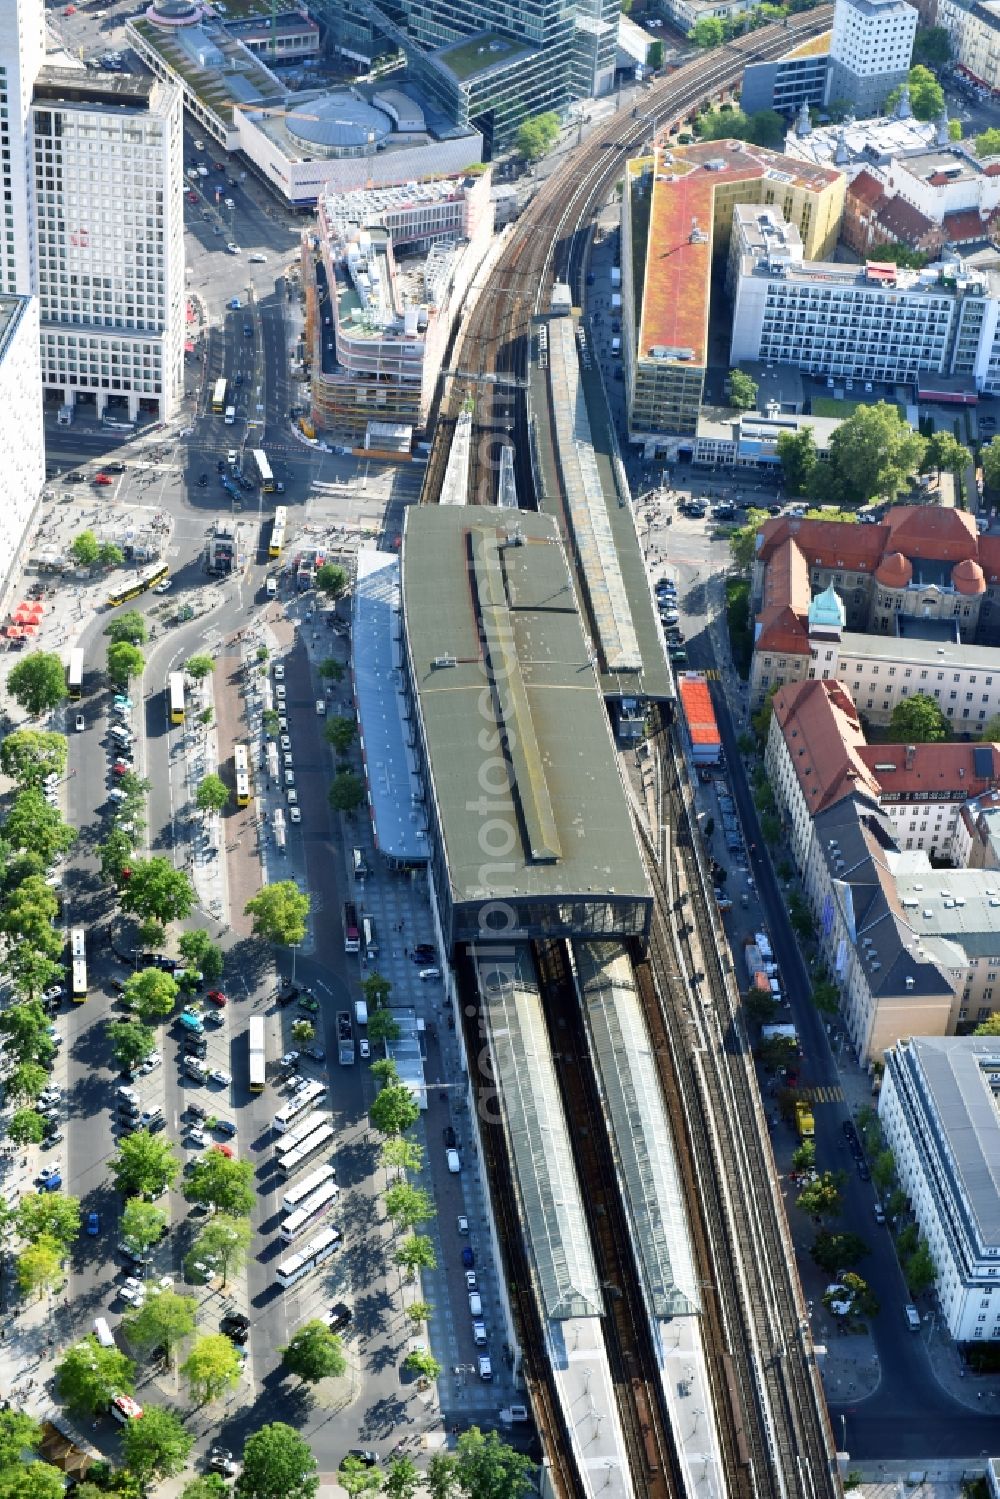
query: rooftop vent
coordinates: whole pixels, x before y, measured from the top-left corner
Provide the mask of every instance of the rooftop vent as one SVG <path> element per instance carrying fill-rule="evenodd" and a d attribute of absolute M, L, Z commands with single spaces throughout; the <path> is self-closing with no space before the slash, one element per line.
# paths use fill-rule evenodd
<path fill-rule="evenodd" d="M 432 659 L 431 663 L 432 669 L 456 668 L 458 659 L 451 655 L 441 655 Z"/>

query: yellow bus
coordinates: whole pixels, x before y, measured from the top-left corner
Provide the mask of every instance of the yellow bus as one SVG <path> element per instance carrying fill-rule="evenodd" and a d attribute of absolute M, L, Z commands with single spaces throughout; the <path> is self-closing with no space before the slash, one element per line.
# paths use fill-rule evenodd
<path fill-rule="evenodd" d="M 109 596 L 106 601 L 106 607 L 112 609 L 140 596 L 147 590 L 164 581 L 169 576 L 169 565 L 163 565 L 147 577 L 139 580 L 118 592 Z"/>
<path fill-rule="evenodd" d="M 257 470 L 262 492 L 271 493 L 275 491 L 275 479 L 264 450 L 253 450 L 252 454 Z"/>
<path fill-rule="evenodd" d="M 239 806 L 248 806 L 251 798 L 251 783 L 250 760 L 247 744 L 240 743 L 235 746 L 234 755 L 236 790 L 236 798 Z"/>
<path fill-rule="evenodd" d="M 287 511 L 285 506 L 278 506 L 275 510 L 272 533 L 269 545 L 269 557 L 274 558 L 280 557 L 285 543 L 285 536 L 287 521 Z"/>
<path fill-rule="evenodd" d="M 71 972 L 72 976 L 71 989 L 73 1000 L 78 1003 L 87 1000 L 88 988 L 85 929 L 80 926 L 71 928 L 70 937 Z"/>
<path fill-rule="evenodd" d="M 226 411 L 227 382 L 224 378 L 216 381 L 213 390 L 211 406 L 213 413 L 222 414 Z"/>
<path fill-rule="evenodd" d="M 170 714 L 171 724 L 179 725 L 185 723 L 185 689 L 183 672 L 175 672 L 168 675 L 168 690 Z"/>

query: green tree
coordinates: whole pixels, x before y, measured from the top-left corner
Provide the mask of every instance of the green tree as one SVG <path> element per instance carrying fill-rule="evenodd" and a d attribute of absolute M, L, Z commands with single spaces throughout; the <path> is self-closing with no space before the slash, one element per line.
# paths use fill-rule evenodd
<path fill-rule="evenodd" d="M 805 1213 L 816 1221 L 837 1216 L 841 1209 L 841 1200 L 839 1186 L 836 1178 L 830 1172 L 826 1172 L 805 1187 L 796 1200 L 796 1205 Z"/>
<path fill-rule="evenodd" d="M 870 1252 L 870 1246 L 858 1235 L 852 1232 L 833 1232 L 829 1230 L 823 1230 L 818 1233 L 810 1250 L 811 1257 L 818 1266 L 828 1273 L 833 1274 L 842 1267 L 849 1267 L 855 1265 Z"/>
<path fill-rule="evenodd" d="M 944 108 L 944 94 L 941 85 L 926 66 L 919 64 L 909 70 L 908 81 L 910 102 L 913 114 L 918 120 L 927 121 L 936 120 L 941 114 Z M 887 97 L 885 108 L 887 114 L 891 114 L 895 109 L 902 92 L 902 85 L 898 85 Z"/>
<path fill-rule="evenodd" d="M 181 933 L 178 944 L 180 953 L 189 967 L 201 972 L 208 983 L 215 983 L 221 978 L 224 968 L 224 956 L 221 948 L 212 942 L 210 935 L 206 930 L 198 928 Z"/>
<path fill-rule="evenodd" d="M 891 1188 L 896 1178 L 896 1166 L 894 1154 L 890 1149 L 879 1151 L 872 1162 L 871 1171 L 872 1182 L 881 1196 L 886 1194 Z"/>
<path fill-rule="evenodd" d="M 155 1198 L 174 1181 L 180 1168 L 180 1163 L 170 1142 L 145 1130 L 139 1130 L 119 1141 L 118 1154 L 112 1159 L 111 1167 L 117 1190 L 125 1198 L 144 1196 Z"/>
<path fill-rule="evenodd" d="M 210 1473 L 196 1478 L 185 1485 L 181 1492 L 180 1499 L 225 1499 L 229 1491 L 226 1482 L 220 1474 Z"/>
<path fill-rule="evenodd" d="M 3 1039 L 7 1063 L 30 1061 L 44 1065 L 50 1062 L 55 1052 L 55 1045 L 48 1030 L 48 1017 L 41 1004 L 33 1000 L 10 1005 L 5 1011 L 0 1012 L 0 1035 Z"/>
<path fill-rule="evenodd" d="M 194 1297 L 163 1289 L 158 1295 L 148 1298 L 144 1305 L 128 1317 L 125 1324 L 129 1339 L 137 1348 L 146 1349 L 162 1348 L 168 1359 L 172 1359 L 177 1348 L 195 1332 L 197 1323 L 197 1304 Z"/>
<path fill-rule="evenodd" d="M 112 683 L 121 690 L 127 689 L 131 679 L 142 676 L 145 666 L 145 658 L 142 649 L 122 640 L 109 646 L 107 654 L 107 673 Z"/>
<path fill-rule="evenodd" d="M 403 1360 L 402 1367 L 407 1373 L 414 1374 L 425 1380 L 432 1381 L 437 1379 L 441 1372 L 441 1365 L 427 1349 L 412 1349 Z"/>
<path fill-rule="evenodd" d="M 941 26 L 918 27 L 915 35 L 912 54 L 914 62 L 933 68 L 943 66 L 950 62 L 952 54 L 950 34 L 946 28 Z"/>
<path fill-rule="evenodd" d="M 204 776 L 199 784 L 196 795 L 196 805 L 200 811 L 221 813 L 228 803 L 230 794 L 228 788 L 219 775 L 210 772 Z"/>
<path fill-rule="evenodd" d="M 12 1116 L 8 1124 L 7 1131 L 8 1138 L 16 1145 L 21 1147 L 40 1143 L 45 1135 L 45 1123 L 34 1108 L 19 1108 Z"/>
<path fill-rule="evenodd" d="M 69 551 L 72 558 L 79 566 L 91 566 L 98 561 L 100 553 L 100 547 L 93 530 L 84 530 L 76 536 L 70 545 Z"/>
<path fill-rule="evenodd" d="M 78 1199 L 57 1191 L 37 1194 L 31 1193 L 23 1195 L 16 1209 L 15 1220 L 19 1235 L 27 1242 L 34 1243 L 50 1240 L 67 1251 L 79 1234 L 81 1218 L 81 1207 Z"/>
<path fill-rule="evenodd" d="M 406 1317 L 415 1324 L 421 1324 L 427 1321 L 433 1312 L 433 1305 L 425 1301 L 415 1301 L 406 1307 Z"/>
<path fill-rule="evenodd" d="M 423 1189 L 401 1182 L 389 1188 L 385 1194 L 385 1205 L 387 1214 L 395 1223 L 398 1229 L 405 1231 L 434 1217 L 435 1209 L 430 1194 Z"/>
<path fill-rule="evenodd" d="M 36 1099 L 46 1085 L 48 1078 L 48 1073 L 44 1067 L 34 1062 L 22 1062 L 11 1069 L 7 1076 L 5 1090 L 8 1097 L 16 1102 L 27 1102 Z"/>
<path fill-rule="evenodd" d="M 655 72 L 659 70 L 663 65 L 663 43 L 659 39 L 649 45 L 647 52 L 647 66 Z"/>
<path fill-rule="evenodd" d="M 17 993 L 32 1001 L 50 986 L 63 980 L 65 973 L 64 967 L 47 952 L 40 952 L 30 944 L 23 942 L 11 944 L 7 953 L 7 966 Z"/>
<path fill-rule="evenodd" d="M 353 717 L 338 715 L 328 717 L 324 726 L 324 736 L 329 744 L 340 754 L 345 754 L 354 742 L 357 731 L 356 721 Z"/>
<path fill-rule="evenodd" d="M 100 871 L 102 879 L 117 886 L 121 881 L 125 871 L 130 869 L 132 860 L 133 844 L 129 835 L 116 827 L 111 829 L 106 838 L 96 849 L 100 860 Z"/>
<path fill-rule="evenodd" d="M 984 480 L 987 487 L 993 490 L 1000 489 L 1000 434 L 980 449 L 979 458 L 983 470 Z"/>
<path fill-rule="evenodd" d="M 26 1296 L 36 1292 L 40 1298 L 43 1292 L 57 1290 L 64 1282 L 62 1263 L 64 1248 L 51 1238 L 44 1237 L 20 1250 L 16 1260 L 16 1276 L 20 1292 Z"/>
<path fill-rule="evenodd" d="M 772 994 L 768 991 L 753 987 L 746 992 L 743 1002 L 745 1015 L 754 1024 L 767 1024 L 773 1021 L 778 1008 L 777 1003 Z"/>
<path fill-rule="evenodd" d="M 262 715 L 262 726 L 266 735 L 273 737 L 277 734 L 279 727 L 279 715 L 275 709 L 265 709 Z"/>
<path fill-rule="evenodd" d="M 807 493 L 818 461 L 818 454 L 812 427 L 805 426 L 795 432 L 787 431 L 780 433 L 777 442 L 777 454 L 781 464 L 784 486 L 789 494 L 797 496 Z"/>
<path fill-rule="evenodd" d="M 364 798 L 364 785 L 360 777 L 351 771 L 345 770 L 338 773 L 334 778 L 329 790 L 329 802 L 332 810 L 348 813 L 352 812 L 360 806 Z"/>
<path fill-rule="evenodd" d="M 107 1032 L 114 1056 L 124 1070 L 131 1072 L 146 1058 L 155 1047 L 156 1035 L 151 1028 L 136 1020 L 109 1021 Z"/>
<path fill-rule="evenodd" d="M 160 1241 L 168 1222 L 167 1212 L 155 1204 L 147 1202 L 140 1198 L 132 1198 L 125 1203 L 121 1221 L 121 1235 L 124 1242 L 139 1252 L 143 1252 Z"/>
<path fill-rule="evenodd" d="M 242 1368 L 240 1356 L 230 1339 L 222 1333 L 206 1335 L 197 1339 L 180 1370 L 189 1387 L 193 1399 L 202 1404 L 214 1401 L 238 1383 Z"/>
<path fill-rule="evenodd" d="M 0 1471 L 20 1460 L 24 1452 L 36 1452 L 41 1443 L 43 1434 L 41 1425 L 23 1411 L 9 1409 L 0 1412 Z"/>
<path fill-rule="evenodd" d="M 318 666 L 318 674 L 323 679 L 338 683 L 342 680 L 345 670 L 343 664 L 332 658 L 325 658 Z"/>
<path fill-rule="evenodd" d="M 856 505 L 868 502 L 877 496 L 892 499 L 909 485 L 912 475 L 920 468 L 927 441 L 905 423 L 894 405 L 879 402 L 873 405 L 858 405 L 833 434 L 830 440 L 826 471 L 817 474 L 834 499 L 841 495 L 846 502 Z"/>
<path fill-rule="evenodd" d="M 457 1459 L 447 1452 L 439 1451 L 432 1454 L 427 1471 L 427 1481 L 432 1499 L 451 1499 L 454 1494 L 457 1480 Z"/>
<path fill-rule="evenodd" d="M 139 610 L 134 609 L 123 612 L 110 621 L 103 632 L 114 643 L 126 642 L 138 646 L 145 644 L 147 640 L 147 627 L 145 618 Z"/>
<path fill-rule="evenodd" d="M 482 1499 L 493 1496 L 497 1499 L 520 1499 L 534 1489 L 535 1469 L 529 1458 L 503 1441 L 495 1430 L 484 1434 L 478 1427 L 472 1427 L 458 1438 L 456 1472 L 459 1487 L 464 1494 Z"/>
<path fill-rule="evenodd" d="M 971 451 L 958 441 L 952 432 L 942 430 L 934 433 L 928 441 L 927 448 L 922 467 L 926 471 L 932 468 L 940 472 L 946 472 L 958 476 L 968 467 L 972 460 Z"/>
<path fill-rule="evenodd" d="M 396 1263 L 407 1270 L 407 1279 L 412 1280 L 417 1269 L 435 1269 L 437 1264 L 436 1255 L 432 1241 L 424 1235 L 410 1235 L 396 1250 L 394 1257 Z"/>
<path fill-rule="evenodd" d="M 985 743 L 993 743 L 1000 742 L 1000 715 L 996 715 L 992 717 L 983 725 L 979 735 L 980 742 Z"/>
<path fill-rule="evenodd" d="M 4 1471 L 0 1471 L 0 1499 L 65 1499 L 66 1481 L 63 1471 L 44 1461 L 37 1460 L 11 1466 Z"/>
<path fill-rule="evenodd" d="M 124 794 L 127 800 L 125 804 L 127 815 L 131 816 L 135 810 L 141 809 L 141 804 L 152 789 L 152 784 L 148 779 L 137 776 L 134 772 L 129 771 L 118 778 L 118 787 Z"/>
<path fill-rule="evenodd" d="M 729 543 L 734 562 L 742 570 L 748 571 L 756 557 L 757 537 L 761 526 L 768 518 L 766 511 L 752 508 L 748 511 L 746 523 L 731 534 L 729 538 Z"/>
<path fill-rule="evenodd" d="M 872 247 L 867 258 L 892 263 L 898 267 L 919 270 L 928 264 L 930 259 L 929 255 L 898 243 L 886 242 Z"/>
<path fill-rule="evenodd" d="M 782 150 L 788 123 L 780 113 L 772 109 L 766 109 L 750 115 L 748 139 L 754 143 L 775 150 Z"/>
<path fill-rule="evenodd" d="M 792 1169 L 798 1172 L 809 1171 L 814 1168 L 816 1152 L 814 1139 L 804 1139 L 800 1143 L 793 1152 L 792 1159 Z"/>
<path fill-rule="evenodd" d="M 262 1427 L 248 1438 L 244 1446 L 243 1467 L 235 1486 L 238 1499 L 312 1499 L 318 1487 L 317 1463 L 310 1449 L 298 1432 L 284 1423 L 274 1422 Z"/>
<path fill-rule="evenodd" d="M 165 857 L 155 856 L 147 860 L 138 860 L 133 863 L 131 876 L 120 897 L 122 907 L 142 919 L 150 919 L 162 924 L 184 919 L 189 915 L 194 902 L 194 891 L 188 876 L 183 870 L 177 870 Z"/>
<path fill-rule="evenodd" d="M 863 1316 L 876 1316 L 879 1310 L 879 1302 L 866 1281 L 855 1272 L 849 1271 L 840 1278 L 842 1286 L 847 1290 L 851 1298 L 852 1308 L 852 1313 Z"/>
<path fill-rule="evenodd" d="M 737 368 L 730 369 L 728 380 L 730 405 L 741 410 L 749 410 L 755 407 L 759 388 L 756 381 L 749 375 Z"/>
<path fill-rule="evenodd" d="M 369 1008 L 377 1008 L 386 1004 L 392 989 L 392 983 L 376 970 L 365 977 L 362 982 L 362 991 Z"/>
<path fill-rule="evenodd" d="M 68 748 L 66 736 L 58 733 L 24 728 L 10 732 L 0 743 L 0 768 L 6 776 L 15 782 L 19 789 L 40 789 L 46 778 L 51 775 L 64 776 L 67 764 Z"/>
<path fill-rule="evenodd" d="M 352 1499 L 367 1493 L 374 1493 L 381 1490 L 382 1475 L 378 1467 L 370 1468 L 359 1458 L 348 1454 L 342 1459 L 338 1472 L 338 1482 Z"/>
<path fill-rule="evenodd" d="M 915 1223 L 908 1223 L 902 1228 L 897 1236 L 897 1250 L 902 1258 L 908 1258 L 916 1249 L 919 1242 L 919 1230 Z"/>
<path fill-rule="evenodd" d="M 375 1061 L 370 1068 L 373 1078 L 382 1086 L 398 1085 L 400 1081 L 398 1070 L 394 1062 L 388 1058 Z"/>
<path fill-rule="evenodd" d="M 533 162 L 542 158 L 558 140 L 560 125 L 558 115 L 551 111 L 547 111 L 524 121 L 516 133 L 515 145 L 519 155 L 526 161 Z"/>
<path fill-rule="evenodd" d="M 390 1084 L 381 1090 L 371 1105 L 370 1116 L 373 1125 L 384 1135 L 401 1135 L 413 1126 L 419 1116 L 419 1108 L 409 1088 L 402 1084 Z"/>
<path fill-rule="evenodd" d="M 308 1322 L 299 1327 L 288 1344 L 280 1350 L 283 1365 L 288 1371 L 307 1383 L 316 1383 L 323 1378 L 340 1376 L 346 1371 L 347 1363 L 340 1338 L 329 1329 L 325 1322 L 317 1319 Z"/>
<path fill-rule="evenodd" d="M 812 999 L 815 1006 L 822 1014 L 836 1014 L 839 1008 L 839 992 L 835 984 L 828 979 L 822 979 L 815 982 L 812 991 Z"/>
<path fill-rule="evenodd" d="M 721 45 L 725 39 L 725 32 L 722 21 L 715 17 L 702 17 L 688 33 L 688 39 L 698 46 L 707 50 Z"/>
<path fill-rule="evenodd" d="M 127 1421 L 122 1430 L 122 1452 L 128 1468 L 145 1486 L 154 1478 L 161 1480 L 178 1475 L 184 1468 L 194 1444 L 194 1436 L 186 1430 L 180 1418 L 171 1411 L 145 1404 L 142 1420 Z"/>
<path fill-rule="evenodd" d="M 911 1294 L 917 1296 L 930 1289 L 937 1277 L 937 1270 L 926 1239 L 921 1238 L 915 1250 L 905 1261 L 903 1265 L 904 1276 Z"/>
<path fill-rule="evenodd" d="M 317 569 L 315 577 L 316 587 L 330 598 L 335 598 L 342 594 L 347 584 L 347 575 L 345 569 L 333 563 L 325 563 Z"/>
<path fill-rule="evenodd" d="M 993 1012 L 985 1021 L 976 1026 L 973 1035 L 978 1036 L 1000 1036 L 1000 1010 Z"/>
<path fill-rule="evenodd" d="M 188 676 L 197 681 L 202 681 L 213 673 L 215 664 L 213 656 L 205 654 L 195 654 L 184 663 L 184 670 Z"/>
<path fill-rule="evenodd" d="M 265 885 L 245 906 L 245 913 L 253 917 L 253 935 L 282 946 L 293 946 L 301 944 L 305 938 L 310 907 L 310 897 L 301 891 L 292 880 Z"/>
<path fill-rule="evenodd" d="M 923 693 L 918 693 L 910 697 L 899 701 L 893 709 L 890 720 L 891 741 L 895 743 L 930 743 L 941 742 L 950 738 L 951 731 L 946 717 L 936 700 Z"/>
<path fill-rule="evenodd" d="M 227 1157 L 220 1151 L 208 1150 L 196 1161 L 183 1188 L 185 1198 L 190 1202 L 202 1203 L 231 1218 L 238 1219 L 249 1215 L 255 1202 L 253 1185 L 254 1168 L 252 1162 Z"/>
<path fill-rule="evenodd" d="M 695 133 L 702 140 L 748 139 L 750 131 L 750 119 L 742 110 L 724 104 L 720 106 L 707 109 L 697 116 L 695 122 Z"/>
<path fill-rule="evenodd" d="M 146 968 L 130 976 L 124 984 L 124 998 L 129 1007 L 145 1022 L 161 1020 L 172 1013 L 179 993 L 178 984 L 171 975 L 154 968 Z"/>
<path fill-rule="evenodd" d="M 315 1039 L 315 1027 L 309 1020 L 301 1019 L 292 1023 L 292 1037 L 297 1045 L 308 1045 Z"/>
<path fill-rule="evenodd" d="M 369 1012 L 368 1031 L 368 1039 L 372 1045 L 387 1042 L 394 1042 L 400 1038 L 401 1030 L 398 1022 L 389 1009 L 377 1009 Z"/>
<path fill-rule="evenodd" d="M 25 656 L 9 673 L 7 679 L 7 691 L 31 717 L 37 717 L 58 707 L 67 697 L 64 669 L 59 655 L 36 651 Z"/>
<path fill-rule="evenodd" d="M 420 1171 L 424 1158 L 423 1147 L 414 1140 L 397 1136 L 385 1140 L 381 1149 L 381 1159 L 383 1167 L 388 1171 L 393 1170 L 397 1172 Z"/>
<path fill-rule="evenodd" d="M 124 553 L 115 543 L 105 542 L 100 545 L 98 561 L 101 566 L 107 569 L 123 565 L 124 560 Z"/>
<path fill-rule="evenodd" d="M 787 1036 L 779 1035 L 769 1036 L 761 1041 L 759 1048 L 759 1055 L 762 1065 L 769 1071 L 777 1071 L 792 1065 L 799 1051 L 794 1040 Z"/>
<path fill-rule="evenodd" d="M 252 1228 L 248 1218 L 219 1213 L 201 1232 L 195 1244 L 196 1257 L 201 1260 L 214 1260 L 222 1270 L 224 1288 L 227 1281 L 228 1273 L 240 1265 L 245 1257 L 252 1238 Z"/>
<path fill-rule="evenodd" d="M 36 854 L 46 866 L 51 866 L 58 855 L 67 852 L 77 839 L 77 830 L 67 825 L 58 809 L 49 805 L 40 791 L 28 788 L 16 796 L 10 809 L 3 830 L 5 839 L 13 850 L 24 850 Z M 23 900 L 33 891 L 36 897 L 51 904 L 54 915 L 58 908 L 54 893 L 45 885 L 43 877 L 36 876 L 33 880 L 24 880 L 17 894 Z"/>
<path fill-rule="evenodd" d="M 975 136 L 975 150 L 978 157 L 982 158 L 1000 155 L 1000 128 L 989 128 Z"/>

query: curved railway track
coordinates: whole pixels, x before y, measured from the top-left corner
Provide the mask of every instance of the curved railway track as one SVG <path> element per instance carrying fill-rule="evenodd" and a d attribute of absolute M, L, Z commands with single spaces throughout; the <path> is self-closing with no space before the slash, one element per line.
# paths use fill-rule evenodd
<path fill-rule="evenodd" d="M 439 403 L 434 439 L 422 491 L 423 503 L 436 503 L 443 484 L 456 420 L 470 399 L 474 404 L 473 438 L 469 470 L 468 501 L 477 504 L 495 503 L 498 463 L 494 456 L 497 444 L 509 442 L 513 430 L 522 461 L 527 451 L 527 416 L 517 383 L 527 378 L 530 320 L 546 301 L 556 272 L 573 286 L 577 303 L 580 299 L 580 278 L 592 221 L 630 157 L 656 131 L 670 126 L 737 81 L 748 61 L 773 59 L 795 43 L 828 29 L 829 6 L 789 18 L 786 26 L 764 28 L 690 64 L 649 88 L 632 116 L 615 115 L 566 158 L 559 171 L 545 181 L 510 231 L 508 243 L 458 332 L 452 364 L 459 373 L 446 377 Z"/>
<path fill-rule="evenodd" d="M 784 1499 L 830 1499 L 839 1492 L 834 1456 L 835 1450 L 795 1272 L 793 1251 L 775 1195 L 774 1170 L 749 1047 L 739 1016 L 731 1004 L 732 976 L 722 955 L 728 950 L 706 893 L 707 879 L 693 836 L 685 785 L 672 745 L 661 733 L 659 745 L 676 869 L 685 890 L 680 924 L 650 845 L 646 857 L 657 900 L 648 958 L 664 1003 L 657 1005 L 674 1079 L 674 1098 L 680 1102 L 698 1182 L 700 1210 L 712 1251 L 713 1289 L 719 1308 L 706 1342 L 714 1360 L 713 1381 L 718 1397 L 724 1379 L 744 1418 L 733 1427 L 736 1460 L 747 1463 L 753 1493 Z M 678 938 L 692 980 L 689 986 L 677 975 L 676 945 Z M 648 973 L 636 966 L 649 1005 L 655 1004 Z"/>

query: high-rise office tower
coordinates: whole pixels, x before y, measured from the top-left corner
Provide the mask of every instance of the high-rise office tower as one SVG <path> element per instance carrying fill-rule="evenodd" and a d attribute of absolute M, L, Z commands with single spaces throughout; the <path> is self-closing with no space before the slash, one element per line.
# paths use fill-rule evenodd
<path fill-rule="evenodd" d="M 0 180 L 3 190 L 3 238 L 0 253 L 0 293 L 26 295 L 33 290 L 34 237 L 30 119 L 32 88 L 44 60 L 45 40 L 42 0 L 0 0 Z"/>
<path fill-rule="evenodd" d="M 0 294 L 0 452 L 4 456 L 0 471 L 0 600 L 19 578 L 27 543 L 27 533 L 45 480 L 45 460 L 39 356 L 38 299 Z"/>
<path fill-rule="evenodd" d="M 857 115 L 875 114 L 883 107 L 887 96 L 896 85 L 905 82 L 909 70 L 918 16 L 917 11 L 903 0 L 835 0 L 826 102 L 842 101 L 850 105 Z"/>

